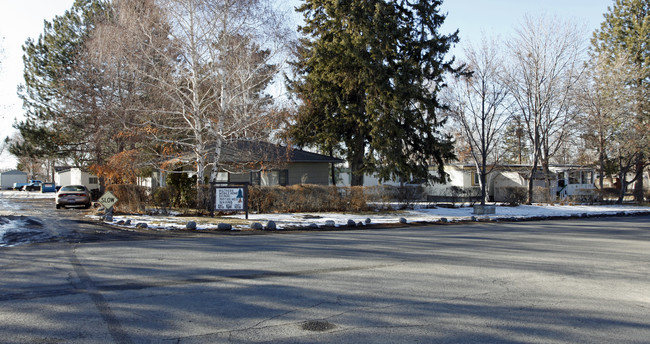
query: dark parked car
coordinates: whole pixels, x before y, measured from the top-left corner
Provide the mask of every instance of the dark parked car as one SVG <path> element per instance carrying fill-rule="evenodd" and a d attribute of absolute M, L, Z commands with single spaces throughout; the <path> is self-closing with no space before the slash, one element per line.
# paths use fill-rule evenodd
<path fill-rule="evenodd" d="M 68 185 L 66 186 L 62 186 L 57 193 L 55 201 L 56 207 L 58 209 L 62 207 L 82 205 L 86 209 L 90 208 L 92 204 L 92 200 L 91 195 L 88 189 L 83 185 Z"/>

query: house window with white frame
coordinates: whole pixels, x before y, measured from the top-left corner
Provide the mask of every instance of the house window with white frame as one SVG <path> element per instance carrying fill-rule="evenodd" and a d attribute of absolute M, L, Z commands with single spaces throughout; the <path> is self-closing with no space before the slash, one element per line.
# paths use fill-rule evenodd
<path fill-rule="evenodd" d="M 480 176 L 477 172 L 473 171 L 471 173 L 471 178 L 472 180 L 471 185 L 474 186 L 480 186 Z"/>

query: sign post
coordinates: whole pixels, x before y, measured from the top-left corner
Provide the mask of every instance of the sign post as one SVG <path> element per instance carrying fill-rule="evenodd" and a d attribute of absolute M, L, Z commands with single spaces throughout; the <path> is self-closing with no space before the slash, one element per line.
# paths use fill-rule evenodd
<path fill-rule="evenodd" d="M 246 219 L 248 219 L 248 183 L 215 183 L 215 205 L 214 210 L 219 211 L 244 211 L 246 214 Z"/>

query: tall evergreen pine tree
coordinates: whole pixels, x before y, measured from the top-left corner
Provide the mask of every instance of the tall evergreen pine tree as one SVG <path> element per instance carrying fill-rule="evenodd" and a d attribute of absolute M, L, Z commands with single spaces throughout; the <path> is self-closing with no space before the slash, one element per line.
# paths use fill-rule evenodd
<path fill-rule="evenodd" d="M 301 101 L 301 105 L 288 134 L 297 145 L 315 144 L 325 151 L 336 151 L 345 155 L 352 171 L 352 185 L 362 185 L 364 173 L 374 173 L 382 180 L 443 180 L 443 162 L 453 157 L 451 139 L 438 131 L 443 123 L 435 116 L 441 105 L 437 98 L 438 91 L 443 87 L 443 72 L 458 73 L 445 58 L 452 44 L 458 41 L 457 33 L 442 36 L 438 31 L 445 18 L 438 9 L 442 1 L 399 1 L 307 0 L 297 9 L 304 14 L 305 24 L 300 31 L 305 35 L 298 49 L 297 60 L 294 64 L 295 79 L 289 81 L 289 88 Z M 432 163 L 438 167 L 438 178 L 428 172 Z"/>
<path fill-rule="evenodd" d="M 529 157 L 530 151 L 527 137 L 520 118 L 516 117 L 511 123 L 505 127 L 502 144 L 502 153 L 501 158 L 504 163 L 511 164 L 520 164 L 529 163 Z"/>
<path fill-rule="evenodd" d="M 86 42 L 97 18 L 107 16 L 107 2 L 100 0 L 76 0 L 72 8 L 63 15 L 57 17 L 51 22 L 46 21 L 44 31 L 36 41 L 28 39 L 23 47 L 24 53 L 24 77 L 25 83 L 21 88 L 19 94 L 23 101 L 26 112 L 24 120 L 13 125 L 23 136 L 24 142 L 13 142 L 10 146 L 11 153 L 17 156 L 40 158 L 69 157 L 86 143 L 87 138 L 83 136 L 83 126 L 88 124 L 82 119 L 73 121 L 67 116 L 66 101 L 71 91 L 67 86 L 71 76 L 79 67 L 79 56 L 83 51 Z"/>

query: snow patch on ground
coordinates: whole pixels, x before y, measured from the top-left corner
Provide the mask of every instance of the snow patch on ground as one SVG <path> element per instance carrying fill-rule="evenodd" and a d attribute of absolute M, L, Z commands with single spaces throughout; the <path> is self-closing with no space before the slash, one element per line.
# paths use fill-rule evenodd
<path fill-rule="evenodd" d="M 4 190 L 0 190 L 0 197 L 7 199 L 53 199 L 56 197 L 56 193 L 52 192 L 48 193 L 42 193 L 39 191 L 22 191 Z"/>
<path fill-rule="evenodd" d="M 349 220 L 364 224 L 368 218 L 371 224 L 397 224 L 404 218 L 407 223 L 424 222 L 437 222 L 446 221 L 450 222 L 480 220 L 484 221 L 519 220 L 530 218 L 614 215 L 622 214 L 630 215 L 650 212 L 650 207 L 618 205 L 523 205 L 515 207 L 496 206 L 496 214 L 490 215 L 474 215 L 472 207 L 423 209 L 370 213 L 296 213 L 274 214 L 249 214 L 248 220 L 241 214 L 210 218 L 202 218 L 197 225 L 197 230 L 205 230 L 216 229 L 219 223 L 231 223 L 233 230 L 249 230 L 254 222 L 258 222 L 265 226 L 271 221 L 275 222 L 278 229 L 297 227 L 324 227 L 333 220 L 336 227 L 347 226 Z M 130 220 L 130 224 L 120 226 L 133 228 L 139 223 L 146 223 L 148 229 L 165 230 L 184 229 L 189 218 L 170 216 L 151 216 L 129 215 L 127 216 L 114 216 L 112 224 L 116 224 Z"/>
<path fill-rule="evenodd" d="M 0 217 L 0 247 L 10 247 L 33 242 L 41 242 L 50 238 L 52 236 L 42 231 L 34 229 L 34 222 L 27 218 L 17 218 L 14 216 L 9 216 L 5 217 Z"/>

